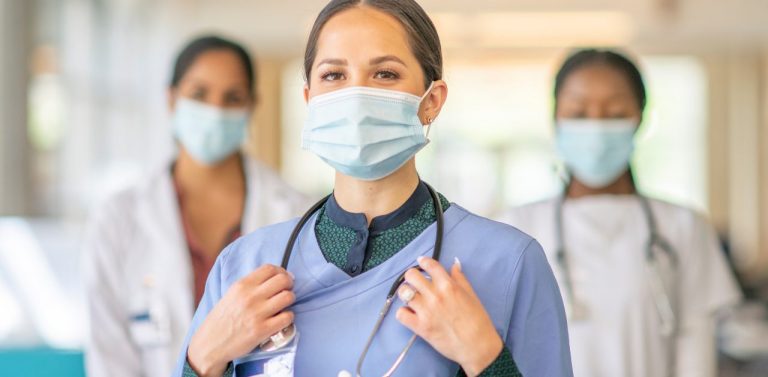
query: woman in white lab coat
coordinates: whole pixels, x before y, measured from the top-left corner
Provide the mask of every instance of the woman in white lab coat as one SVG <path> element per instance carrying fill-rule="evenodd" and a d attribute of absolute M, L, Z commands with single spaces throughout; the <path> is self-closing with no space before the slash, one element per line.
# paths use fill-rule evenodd
<path fill-rule="evenodd" d="M 563 196 L 506 211 L 500 219 L 532 235 L 540 241 L 555 272 L 569 315 L 569 332 L 575 377 L 715 376 L 716 371 L 715 325 L 717 312 L 739 300 L 734 278 L 726 265 L 714 229 L 704 218 L 689 209 L 642 196 L 635 186 L 630 167 L 634 134 L 641 122 L 646 96 L 642 78 L 634 63 L 613 51 L 583 50 L 568 57 L 557 75 L 554 92 L 557 149 L 571 176 Z"/>
<path fill-rule="evenodd" d="M 92 220 L 86 241 L 85 268 L 88 308 L 91 329 L 86 348 L 86 363 L 89 376 L 168 376 L 196 307 L 203 293 L 205 280 L 220 250 L 234 239 L 261 226 L 285 220 L 301 213 L 308 203 L 269 169 L 239 153 L 256 99 L 254 68 L 248 53 L 239 44 L 214 36 L 197 38 L 187 45 L 177 58 L 169 90 L 169 103 L 173 118 L 173 132 L 178 145 L 178 155 L 148 179 L 115 195 L 99 209 Z"/>

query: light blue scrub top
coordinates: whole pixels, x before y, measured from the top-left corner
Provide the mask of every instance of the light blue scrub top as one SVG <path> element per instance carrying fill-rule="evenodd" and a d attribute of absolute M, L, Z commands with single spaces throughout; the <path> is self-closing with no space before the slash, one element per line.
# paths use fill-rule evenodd
<path fill-rule="evenodd" d="M 572 371 L 565 314 L 561 296 L 552 271 L 538 242 L 515 228 L 470 213 L 455 203 L 444 213 L 445 225 L 441 262 L 447 269 L 453 264 L 454 256 L 459 258 L 464 272 L 491 318 L 523 375 L 529 377 L 571 377 Z M 300 336 L 294 369 L 296 376 L 336 376 L 342 369 L 354 373 L 357 361 L 391 286 L 398 275 L 415 264 L 418 256 L 432 256 L 437 225 L 433 224 L 402 250 L 380 265 L 353 278 L 325 259 L 318 245 L 314 230 L 315 215 L 301 231 L 288 267 L 295 277 L 294 289 L 297 299 L 290 309 L 295 312 L 295 322 Z M 195 314 L 173 376 L 182 377 L 190 337 L 231 285 L 263 264 L 280 264 L 286 242 L 298 220 L 262 228 L 235 241 L 221 253 L 209 275 L 204 295 Z M 375 339 L 365 361 L 362 376 L 382 375 L 392 365 L 413 333 L 397 321 L 394 314 L 402 304 L 398 301 L 391 309 Z M 460 366 L 441 355 L 419 337 L 395 374 L 399 376 L 455 376 Z"/>

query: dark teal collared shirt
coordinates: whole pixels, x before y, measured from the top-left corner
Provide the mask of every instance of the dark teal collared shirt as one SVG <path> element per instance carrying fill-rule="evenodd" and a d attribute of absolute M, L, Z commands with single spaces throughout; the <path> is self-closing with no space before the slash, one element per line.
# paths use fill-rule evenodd
<path fill-rule="evenodd" d="M 406 246 L 436 220 L 435 211 L 430 193 L 425 184 L 421 183 L 403 205 L 391 213 L 373 218 L 369 227 L 366 216 L 361 213 L 350 213 L 341 208 L 336 201 L 334 196 L 330 197 L 318 215 L 315 230 L 320 248 L 327 260 L 343 270 L 351 276 L 355 276 L 384 262 Z M 441 205 L 445 211 L 451 204 L 441 195 Z"/>

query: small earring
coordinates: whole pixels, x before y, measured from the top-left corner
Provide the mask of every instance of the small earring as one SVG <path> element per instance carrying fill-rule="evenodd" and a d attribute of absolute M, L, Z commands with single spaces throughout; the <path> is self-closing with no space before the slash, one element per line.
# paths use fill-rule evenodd
<path fill-rule="evenodd" d="M 432 117 L 427 116 L 426 123 L 427 124 L 431 124 L 433 121 Z"/>

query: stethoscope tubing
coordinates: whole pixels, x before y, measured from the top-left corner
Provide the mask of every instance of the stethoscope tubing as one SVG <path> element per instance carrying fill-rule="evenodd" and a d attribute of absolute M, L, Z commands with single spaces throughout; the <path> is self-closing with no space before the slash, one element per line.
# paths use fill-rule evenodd
<path fill-rule="evenodd" d="M 670 337 L 676 332 L 676 317 L 670 294 L 665 287 L 660 269 L 659 262 L 654 252 L 655 246 L 662 250 L 668 258 L 673 269 L 678 269 L 677 254 L 669 242 L 658 233 L 656 220 L 648 199 L 644 196 L 638 194 L 637 197 L 643 211 L 649 231 L 649 235 L 645 247 L 646 268 L 649 276 L 654 303 L 659 314 L 662 335 Z M 564 288 L 573 308 L 577 308 L 573 283 L 571 278 L 564 238 L 563 209 L 566 196 L 561 196 L 557 203 L 555 212 L 557 247 L 556 258 L 562 274 Z"/>
<path fill-rule="evenodd" d="M 385 318 L 391 307 L 398 289 L 405 280 L 405 272 L 409 270 L 402 272 L 394 282 L 388 292 L 384 306 L 380 311 L 376 322 L 356 365 L 356 376 L 360 376 L 363 363 L 375 336 L 381 327 Z M 302 216 L 294 227 L 286 244 L 281 263 L 281 267 L 287 270 L 294 247 L 300 233 L 303 228 L 314 214 L 325 205 L 332 193 L 317 202 Z M 442 204 L 439 196 L 435 190 L 429 184 L 424 183 L 429 191 L 435 209 L 436 221 L 436 234 L 432 254 L 432 258 L 439 261 L 442 250 L 442 242 L 444 230 L 444 217 Z M 392 375 L 402 362 L 406 354 L 416 341 L 417 336 L 413 334 L 404 348 L 400 353 L 394 363 L 383 376 L 388 376 Z M 417 265 L 411 268 L 421 269 Z"/>

